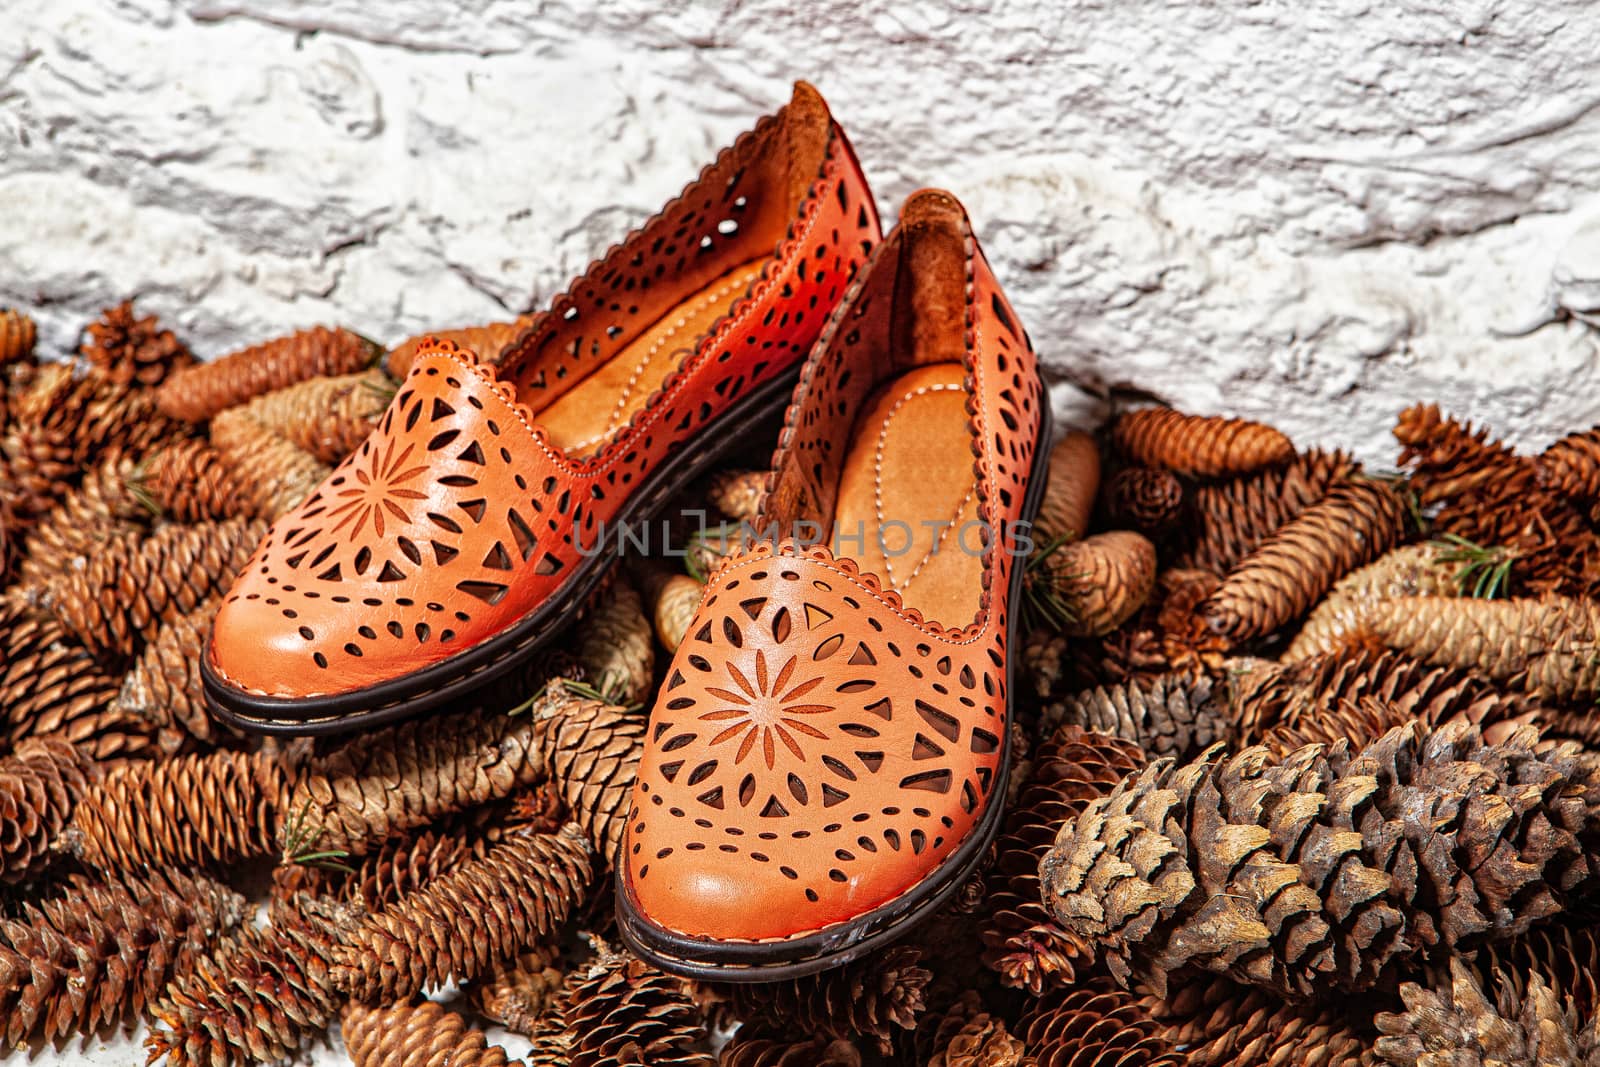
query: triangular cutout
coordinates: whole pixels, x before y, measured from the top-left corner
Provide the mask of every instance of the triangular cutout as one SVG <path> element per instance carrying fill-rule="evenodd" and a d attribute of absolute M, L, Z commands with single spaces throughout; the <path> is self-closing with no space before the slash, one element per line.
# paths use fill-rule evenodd
<path fill-rule="evenodd" d="M 431 416 L 430 421 L 435 421 L 455 413 L 455 409 L 440 398 L 435 397 L 433 401 Z"/>
<path fill-rule="evenodd" d="M 484 454 L 478 441 L 474 441 L 456 457 L 463 461 L 481 466 L 485 464 Z"/>
<path fill-rule="evenodd" d="M 761 818 L 772 818 L 787 817 L 789 813 L 775 795 L 769 793 L 769 798 L 760 813 Z"/>
<path fill-rule="evenodd" d="M 940 757 L 945 755 L 944 749 L 919 732 L 915 737 L 912 756 L 914 760 L 921 760 Z"/>
<path fill-rule="evenodd" d="M 807 602 L 805 608 L 808 628 L 815 629 L 835 618 L 832 614 L 817 606 Z"/>
<path fill-rule="evenodd" d="M 481 498 L 463 501 L 457 505 L 476 522 L 482 522 L 486 509 L 486 500 Z"/>
<path fill-rule="evenodd" d="M 497 541 L 486 555 L 482 563 L 486 568 L 504 571 L 512 570 L 512 561 L 503 544 Z"/>
<path fill-rule="evenodd" d="M 436 541 L 431 541 L 431 545 L 435 552 L 437 562 L 442 565 L 448 563 L 459 555 L 459 550 L 444 544 Z"/>

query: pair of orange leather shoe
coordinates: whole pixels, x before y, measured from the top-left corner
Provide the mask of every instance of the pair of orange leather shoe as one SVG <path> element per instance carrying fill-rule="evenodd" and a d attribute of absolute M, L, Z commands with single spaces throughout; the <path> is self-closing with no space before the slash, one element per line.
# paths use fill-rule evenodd
<path fill-rule="evenodd" d="M 220 609 L 202 670 L 215 713 L 246 728 L 287 733 L 335 732 L 416 714 L 496 677 L 561 632 L 613 559 L 621 531 L 652 513 L 766 416 L 790 405 L 757 528 L 827 533 L 833 549 L 798 536 L 760 541 L 728 558 L 712 576 L 655 704 L 617 871 L 619 916 L 632 947 L 672 972 L 757 981 L 819 970 L 889 941 L 943 902 L 975 867 L 996 832 L 1008 773 L 1010 666 L 1027 529 L 1042 491 L 1049 411 L 1030 344 L 994 279 L 956 198 L 934 190 L 912 195 L 887 239 L 851 147 L 814 88 L 800 83 L 790 104 L 741 137 L 658 215 L 605 255 L 501 353 L 475 353 L 444 342 L 425 343 L 375 433 L 302 505 L 275 524 Z"/>

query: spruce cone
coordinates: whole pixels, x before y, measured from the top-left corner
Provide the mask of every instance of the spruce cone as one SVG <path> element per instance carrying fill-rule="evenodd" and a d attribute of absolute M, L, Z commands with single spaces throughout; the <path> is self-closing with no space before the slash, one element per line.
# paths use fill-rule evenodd
<path fill-rule="evenodd" d="M 1374 1021 L 1383 1036 L 1376 1043 L 1377 1054 L 1398 1067 L 1518 1067 L 1522 1065 L 1586 1065 L 1600 1062 L 1600 1015 L 1576 1010 L 1570 998 L 1551 988 L 1538 973 L 1529 976 L 1525 990 L 1517 990 L 1506 976 L 1497 974 L 1490 985 L 1496 987 L 1495 999 L 1490 1001 L 1478 976 L 1461 959 L 1450 960 L 1450 982 L 1433 991 L 1409 982 L 1400 987 L 1407 1011 L 1399 1014 L 1379 1014 Z"/>
<path fill-rule="evenodd" d="M 471 984 L 466 991 L 469 1002 L 476 1013 L 515 1033 L 532 1034 L 542 1016 L 552 1007 L 563 986 L 565 976 L 559 965 L 560 953 L 558 946 L 546 943 L 521 952 L 509 960 L 497 962 L 481 979 Z"/>
<path fill-rule="evenodd" d="M 214 597 L 191 611 L 162 624 L 123 679 L 114 708 L 148 721 L 162 733 L 165 748 L 176 751 L 189 739 L 208 745 L 232 731 L 209 715 L 200 678 L 200 662 L 220 600 Z"/>
<path fill-rule="evenodd" d="M 149 392 L 141 388 L 115 382 L 96 372 L 63 383 L 52 397 L 49 409 L 40 417 L 40 429 L 66 431 L 72 443 L 72 461 L 79 469 L 109 449 L 120 448 L 136 456 L 159 442 L 182 432 L 182 427 L 159 414 Z"/>
<path fill-rule="evenodd" d="M 22 583 L 42 588 L 59 579 L 65 572 L 82 570 L 90 558 L 99 553 L 105 544 L 124 534 L 139 533 L 150 516 L 127 481 L 136 467 L 135 461 L 119 450 L 113 450 L 100 464 L 86 472 L 81 483 L 70 491 L 29 533 L 22 547 L 23 560 L 18 574 Z"/>
<path fill-rule="evenodd" d="M 1074 725 L 1088 731 L 1117 737 L 1134 744 L 1150 758 L 1165 756 L 1185 757 L 1226 736 L 1227 718 L 1221 700 L 1214 700 L 1212 684 L 1205 675 L 1176 673 L 1084 691 L 1046 709 L 1042 722 L 1048 727 Z"/>
<path fill-rule="evenodd" d="M 1566 925 L 1541 926 L 1514 940 L 1486 945 L 1476 955 L 1475 967 L 1481 977 L 1487 979 L 1498 970 L 1520 993 L 1526 990 L 1528 977 L 1538 975 L 1554 988 L 1573 998 L 1577 1007 L 1587 1013 L 1600 1008 L 1600 932 L 1587 922 L 1591 914 L 1565 916 Z"/>
<path fill-rule="evenodd" d="M 940 1021 L 933 1038 L 934 1053 L 927 1061 L 928 1067 L 1035 1067 L 1036 1061 L 1027 1055 L 1025 1044 L 1009 1033 L 1003 1019 L 985 1010 L 980 996 L 969 990 Z"/>
<path fill-rule="evenodd" d="M 1076 430 L 1065 433 L 1052 450 L 1049 461 L 1049 478 L 1034 526 L 1034 540 L 1042 546 L 1065 540 L 1082 539 L 1087 535 L 1101 476 L 1101 464 L 1098 446 L 1089 434 Z"/>
<path fill-rule="evenodd" d="M 655 591 L 652 610 L 656 636 L 669 653 L 675 652 L 696 612 L 702 595 L 703 584 L 688 575 L 672 575 L 659 584 Z"/>
<path fill-rule="evenodd" d="M 0 367 L 32 360 L 37 334 L 35 323 L 28 315 L 15 309 L 5 308 L 0 310 Z"/>
<path fill-rule="evenodd" d="M 127 716 L 107 709 L 117 692 L 117 679 L 104 672 L 83 648 L 71 641 L 55 618 L 31 616 L 21 603 L 0 600 L 0 709 L 5 719 L 6 742 L 13 744 L 25 737 L 50 737 L 75 743 L 93 760 L 107 759 L 122 753 L 132 755 L 141 747 L 136 739 L 124 738 L 124 733 L 132 724 Z"/>
<path fill-rule="evenodd" d="M 311 888 L 337 901 L 356 904 L 365 912 L 380 911 L 423 889 L 477 855 L 477 844 L 455 826 L 441 829 L 425 829 L 406 837 L 392 839 L 354 863 L 354 872 L 340 876 L 297 865 L 289 865 L 296 871 L 326 884 Z"/>
<path fill-rule="evenodd" d="M 545 771 L 545 761 L 537 750 L 536 726 L 528 717 L 507 715 L 503 710 L 480 707 L 463 713 L 405 722 L 355 737 L 302 768 L 281 807 L 285 817 L 280 843 L 288 847 L 293 837 L 322 849 L 362 856 L 388 839 L 450 814 L 505 797 L 535 782 Z"/>
<path fill-rule="evenodd" d="M 5 1018 L 6 1044 L 13 1048 L 36 1038 L 55 1040 L 75 1033 L 86 1034 L 144 1011 L 171 981 L 189 975 L 219 933 L 235 925 L 246 914 L 246 901 L 225 886 L 202 877 L 190 877 L 171 871 L 149 871 L 141 875 L 97 881 L 75 873 L 45 898 L 23 904 L 17 918 L 0 920 L 0 1013 Z"/>
<path fill-rule="evenodd" d="M 624 577 L 617 576 L 591 601 L 587 615 L 577 626 L 577 658 L 591 684 L 611 703 L 627 706 L 639 705 L 649 698 L 654 684 L 654 644 L 651 623 L 645 616 L 639 594 Z"/>
<path fill-rule="evenodd" d="M 223 468 L 241 489 L 250 513 L 273 520 L 292 510 L 309 497 L 331 472 L 330 467 L 262 425 L 241 408 L 220 413 L 211 424 L 211 441 L 222 460 Z"/>
<path fill-rule="evenodd" d="M 710 1043 L 705 1024 L 679 981 L 630 956 L 604 951 L 586 971 L 575 974 L 563 999 L 564 1041 L 571 1067 L 603 1067 L 624 1063 L 648 1064 L 652 1067 L 710 1067 L 711 1058 L 704 1050 Z"/>
<path fill-rule="evenodd" d="M 1099 980 L 1084 987 L 1057 993 L 1029 1005 L 1016 1028 L 1039 1067 L 1178 1067 L 1185 1062 L 1160 1035 L 1158 1026 L 1144 1014 L 1134 997 Z"/>
<path fill-rule="evenodd" d="M 628 809 L 645 740 L 647 717 L 617 706 L 568 696 L 560 685 L 553 683 L 546 699 L 536 702 L 530 715 L 538 725 L 538 745 L 544 763 L 565 800 L 571 817 L 585 832 L 603 867 L 609 867 L 619 851 Z"/>
<path fill-rule="evenodd" d="M 169 524 L 141 540 L 127 536 L 106 545 L 81 571 L 64 576 L 52 593 L 53 610 L 65 627 L 94 654 L 112 662 L 135 655 L 144 641 L 154 638 L 161 624 L 191 612 L 217 593 L 223 592 L 247 562 L 266 530 L 266 524 L 237 519 L 189 526 Z"/>
<path fill-rule="evenodd" d="M 1169 568 L 1156 576 L 1160 607 L 1156 612 L 1156 628 L 1160 633 L 1161 649 L 1172 669 L 1178 671 L 1220 672 L 1232 648 L 1228 639 L 1214 632 L 1200 613 L 1201 606 L 1222 586 L 1217 576 L 1206 570 Z"/>
<path fill-rule="evenodd" d="M 220 751 L 122 767 L 83 791 L 63 839 L 82 862 L 103 870 L 134 870 L 145 864 L 222 867 L 243 859 L 270 854 L 277 825 L 277 799 L 282 788 L 283 773 L 276 753 L 266 750 L 254 754 Z"/>
<path fill-rule="evenodd" d="M 226 1067 L 260 1061 L 277 1062 L 296 1050 L 328 1026 L 339 1007 L 328 983 L 327 940 L 302 927 L 244 927 L 209 954 L 197 957 L 193 971 L 174 980 L 151 1011 L 158 1023 L 145 1041 L 151 1063 L 165 1055 L 168 1067 Z"/>
<path fill-rule="evenodd" d="M 1459 594 L 1462 565 L 1449 559 L 1449 546 L 1431 542 L 1392 549 L 1376 561 L 1358 569 L 1341 579 L 1315 608 L 1282 658 L 1291 662 L 1338 650 L 1348 644 L 1370 637 L 1368 615 L 1375 602 L 1384 598 L 1413 595 L 1451 597 Z"/>
<path fill-rule="evenodd" d="M 1137 747 L 1125 741 L 1066 725 L 1049 738 L 1036 754 L 1032 776 L 1007 813 L 1004 831 L 995 843 L 996 858 L 985 876 L 987 897 L 980 925 L 984 963 L 1001 974 L 1003 984 L 1026 989 L 1037 997 L 1045 990 L 1074 982 L 1078 966 L 1092 961 L 1093 949 L 1058 925 L 1040 903 L 1039 865 L 1064 820 L 1076 817 L 1088 803 L 1103 796 L 1147 761 Z"/>
<path fill-rule="evenodd" d="M 384 362 L 385 370 L 396 379 L 402 379 L 408 374 L 417 350 L 423 342 L 432 338 L 453 342 L 474 352 L 484 364 L 497 364 L 504 349 L 535 321 L 537 316 L 525 315 L 512 322 L 496 322 L 478 326 L 427 332 L 412 336 L 390 350 Z"/>
<path fill-rule="evenodd" d="M 374 367 L 359 373 L 328 377 L 315 377 L 257 397 L 244 406 L 242 410 L 268 430 L 328 465 L 338 464 L 367 438 L 395 392 L 393 383 L 381 368 Z"/>
<path fill-rule="evenodd" d="M 1265 636 L 1306 614 L 1340 578 L 1390 549 L 1404 537 L 1408 518 L 1405 502 L 1387 485 L 1379 482 L 1351 481 L 1336 487 L 1324 498 L 1275 532 L 1228 575 L 1220 589 L 1200 609 L 1210 627 L 1236 642 Z"/>
<path fill-rule="evenodd" d="M 347 330 L 318 326 L 231 353 L 219 359 L 174 371 L 157 391 L 157 404 L 167 416 L 190 422 L 200 422 L 254 397 L 313 377 L 354 373 L 372 364 L 379 351 L 369 341 Z"/>
<path fill-rule="evenodd" d="M 80 351 L 90 364 L 109 379 L 123 385 L 134 384 L 145 387 L 157 386 L 174 370 L 192 365 L 196 360 L 171 331 L 161 329 L 155 316 L 135 317 L 131 300 L 103 310 L 100 320 L 88 326 Z"/>
<path fill-rule="evenodd" d="M 48 849 L 66 823 L 76 802 L 90 782 L 97 778 L 100 770 L 83 754 L 65 742 L 49 740 L 28 740 L 17 746 L 13 753 L 0 759 L 0 883 L 15 884 L 39 874 L 50 860 Z"/>
<path fill-rule="evenodd" d="M 1146 467 L 1131 467 L 1118 472 L 1108 484 L 1108 514 L 1114 524 L 1132 528 L 1152 538 L 1158 538 L 1173 528 L 1181 517 L 1184 501 L 1184 492 L 1182 482 L 1170 472 Z"/>
<path fill-rule="evenodd" d="M 736 522 L 754 524 L 759 514 L 760 506 L 766 490 L 768 472 L 764 470 L 722 470 L 712 476 L 708 492 L 708 497 L 713 506 L 723 515 Z"/>
<path fill-rule="evenodd" d="M 1435 665 L 1472 670 L 1536 696 L 1559 701 L 1593 701 L 1600 693 L 1600 605 L 1591 600 L 1554 596 L 1537 599 L 1496 600 L 1400 597 L 1381 602 L 1372 609 L 1370 625 L 1375 635 L 1387 646 Z"/>
<path fill-rule="evenodd" d="M 165 445 L 146 456 L 133 476 L 134 484 L 162 514 L 182 523 L 194 523 L 249 515 L 254 505 L 245 484 L 219 452 L 207 442 L 199 439 L 185 439 Z"/>
<path fill-rule="evenodd" d="M 1333 485 L 1351 476 L 1357 467 L 1345 453 L 1314 450 L 1295 458 L 1288 466 L 1267 470 L 1249 477 L 1198 487 L 1194 493 L 1194 512 L 1198 520 L 1198 532 L 1193 546 L 1174 563 L 1177 568 L 1204 568 L 1220 576 L 1227 573 L 1272 533 L 1323 497 Z"/>
<path fill-rule="evenodd" d="M 11 529 L 19 530 L 46 513 L 69 492 L 80 465 L 74 459 L 75 449 L 71 434 L 64 430 L 30 425 L 15 425 L 0 441 L 0 498 L 5 499 L 13 515 Z"/>
<path fill-rule="evenodd" d="M 471 1027 L 463 1017 L 429 1000 L 413 1003 L 402 1003 L 374 1008 L 351 1002 L 341 1011 L 340 1020 L 344 1042 L 354 1067 L 444 1067 L 521 1067 L 521 1061 L 509 1059 L 503 1048 L 488 1044 L 487 1035 Z"/>
<path fill-rule="evenodd" d="M 1067 826 L 1040 868 L 1048 908 L 1070 930 L 1099 947 L 1111 972 L 1124 982 L 1136 970 L 1162 996 L 1169 973 L 1189 965 L 1290 996 L 1369 988 L 1389 980 L 1409 956 L 1464 948 L 1476 940 L 1517 936 L 1558 910 L 1592 875 L 1600 829 L 1600 759 L 1566 743 L 1536 754 L 1537 732 L 1522 727 L 1499 745 L 1485 745 L 1477 729 L 1454 724 L 1431 731 L 1415 724 L 1391 731 L 1356 753 L 1345 744 L 1310 746 L 1277 761 L 1262 747 L 1224 758 L 1215 749 L 1183 768 L 1159 760 Z"/>
<path fill-rule="evenodd" d="M 1098 637 L 1113 631 L 1143 606 L 1154 588 L 1156 564 L 1155 547 L 1141 534 L 1121 530 L 1101 533 L 1062 545 L 1044 558 L 1056 595 L 1072 618 L 1065 631 L 1069 636 Z"/>
<path fill-rule="evenodd" d="M 1266 425 L 1238 419 L 1188 415 L 1170 409 L 1150 408 L 1122 414 L 1112 427 L 1112 441 L 1117 450 L 1136 463 L 1196 477 L 1224 477 L 1246 474 L 1289 461 L 1294 455 L 1293 443 L 1282 433 Z"/>
<path fill-rule="evenodd" d="M 1572 433 L 1551 444 L 1536 460 L 1540 484 L 1549 488 L 1575 502 L 1586 505 L 1600 501 L 1600 426 L 1589 430 Z"/>
<path fill-rule="evenodd" d="M 731 1003 L 735 1015 L 743 1019 L 779 1020 L 786 1030 L 844 1038 L 873 1037 L 887 1055 L 895 1029 L 912 1030 L 925 1007 L 924 991 L 933 976 L 922 964 L 924 950 L 912 945 L 899 945 L 857 960 L 838 969 L 796 979 L 763 984 L 708 985 L 708 989 Z"/>
<path fill-rule="evenodd" d="M 1286 1001 L 1272 993 L 1213 979 L 1201 979 L 1169 993 L 1168 997 L 1141 997 L 1140 1006 L 1158 1025 L 1157 1034 L 1173 1047 L 1184 1050 L 1184 1067 L 1372 1067 L 1378 1062 L 1368 1035 L 1351 1025 L 1348 1005 L 1325 1005 L 1312 1002 Z"/>
<path fill-rule="evenodd" d="M 820 1035 L 806 1039 L 760 1034 L 746 1035 L 744 1027 L 724 1047 L 717 1067 L 862 1067 L 862 1056 L 853 1044 L 843 1039 L 831 1039 Z"/>

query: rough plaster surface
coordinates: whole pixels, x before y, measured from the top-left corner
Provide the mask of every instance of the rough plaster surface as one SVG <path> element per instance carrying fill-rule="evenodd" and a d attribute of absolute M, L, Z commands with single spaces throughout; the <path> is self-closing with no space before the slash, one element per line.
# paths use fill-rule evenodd
<path fill-rule="evenodd" d="M 794 76 L 816 81 L 849 131 L 888 216 L 913 187 L 936 183 L 960 194 L 1056 381 L 1060 405 L 1132 387 L 1189 408 L 1271 418 L 1301 442 L 1343 445 L 1380 464 L 1394 455 L 1387 428 L 1405 402 L 1432 398 L 1536 448 L 1561 431 L 1600 422 L 1595 332 L 1586 319 L 1600 310 L 1600 2 L 1272 0 L 1251 4 L 1162 3 L 1155 0 L 964 0 L 952 5 L 854 0 L 582 3 L 548 0 L 9 0 L 0 45 L 0 302 L 37 308 L 47 348 L 64 352 L 99 306 L 133 293 L 207 356 L 311 322 L 339 321 L 383 340 L 534 308 L 685 183 L 719 146 L 784 99 Z"/>

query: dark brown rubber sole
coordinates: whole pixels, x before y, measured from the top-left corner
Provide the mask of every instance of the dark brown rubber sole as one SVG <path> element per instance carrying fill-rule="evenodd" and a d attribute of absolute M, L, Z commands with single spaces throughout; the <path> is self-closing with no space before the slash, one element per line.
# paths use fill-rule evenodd
<path fill-rule="evenodd" d="M 623 530 L 655 516 L 677 494 L 767 421 L 783 415 L 795 387 L 801 364 L 743 397 L 709 431 L 706 445 L 673 452 L 610 522 L 603 526 L 598 544 L 584 556 L 567 581 L 542 603 L 500 633 L 438 663 L 401 678 L 343 693 L 311 698 L 275 698 L 240 691 L 216 676 L 204 654 L 201 658 L 201 671 L 209 710 L 216 719 L 251 733 L 299 736 L 338 734 L 413 718 L 486 685 L 527 660 L 564 632 L 581 610 L 590 592 L 620 557 Z"/>
<path fill-rule="evenodd" d="M 1011 767 L 1011 730 L 1004 731 L 999 768 L 986 812 L 966 841 L 937 868 L 907 892 L 854 919 L 810 935 L 771 942 L 728 942 L 684 935 L 656 925 L 643 916 L 627 882 L 624 856 L 615 857 L 616 912 L 622 938 L 633 952 L 671 974 L 703 980 L 740 983 L 772 982 L 801 977 L 840 966 L 895 941 L 941 909 L 979 866 L 1000 828 Z M 1053 417 L 1045 392 L 1038 441 L 1021 519 L 1031 524 L 1042 501 L 1048 476 Z M 1008 719 L 1014 712 L 1015 670 L 1024 566 L 1015 566 L 1011 575 L 1007 627 L 1006 695 Z"/>

